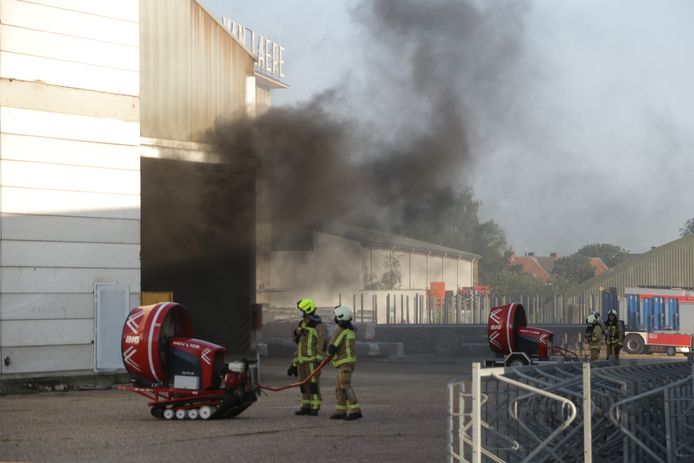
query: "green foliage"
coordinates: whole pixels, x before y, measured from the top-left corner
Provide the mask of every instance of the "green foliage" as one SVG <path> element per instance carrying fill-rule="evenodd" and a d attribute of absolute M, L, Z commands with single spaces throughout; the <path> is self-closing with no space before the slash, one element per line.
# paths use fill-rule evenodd
<path fill-rule="evenodd" d="M 531 296 L 549 297 L 553 292 L 554 288 L 529 274 L 521 271 L 509 269 L 505 269 L 490 275 L 485 283 L 490 286 L 492 296 L 516 298 Z"/>
<path fill-rule="evenodd" d="M 578 284 L 593 277 L 595 272 L 589 261 L 588 257 L 577 254 L 572 254 L 574 255 L 558 258 L 552 270 L 552 276 L 559 279 L 560 284 Z"/>
<path fill-rule="evenodd" d="M 480 255 L 479 268 L 479 280 L 486 284 L 492 276 L 506 268 L 504 253 L 508 248 L 504 232 L 495 221 L 480 222 L 479 217 L 480 202 L 475 199 L 471 188 L 466 187 L 461 191 L 444 189 L 431 194 L 415 204 L 408 205 L 405 209 L 405 222 L 395 229 L 395 233 Z"/>
<path fill-rule="evenodd" d="M 364 287 L 368 290 L 390 290 L 400 288 L 401 283 L 400 256 L 390 253 L 384 256 L 384 266 L 386 270 L 382 275 L 380 280 L 377 280 L 375 275 L 373 272 L 365 275 Z"/>
<path fill-rule="evenodd" d="M 688 236 L 690 235 L 694 235 L 694 217 L 686 221 L 683 227 L 679 229 L 680 235 L 682 237 Z"/>
<path fill-rule="evenodd" d="M 384 265 L 386 270 L 381 279 L 382 289 L 396 289 L 400 288 L 401 280 L 400 260 L 398 256 L 392 253 L 384 256 Z"/>
<path fill-rule="evenodd" d="M 627 260 L 629 256 L 627 250 L 615 245 L 604 243 L 592 243 L 584 246 L 578 250 L 576 254 L 586 257 L 599 257 L 609 267 L 613 267 Z"/>

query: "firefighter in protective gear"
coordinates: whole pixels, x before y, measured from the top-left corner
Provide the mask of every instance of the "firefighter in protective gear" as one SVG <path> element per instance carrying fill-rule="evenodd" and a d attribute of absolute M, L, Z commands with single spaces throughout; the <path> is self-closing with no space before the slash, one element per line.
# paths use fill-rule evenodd
<path fill-rule="evenodd" d="M 607 354 L 606 358 L 609 360 L 611 356 L 613 356 L 615 365 L 619 365 L 619 354 L 623 345 L 625 334 L 625 329 L 623 321 L 619 320 L 617 310 L 611 309 L 608 313 L 606 324 L 606 336 Z"/>
<path fill-rule="evenodd" d="M 601 343 L 603 335 L 603 331 L 600 322 L 600 316 L 595 312 L 591 312 L 586 319 L 587 326 L 585 334 L 586 342 L 588 343 L 590 352 L 590 361 L 598 360 L 601 347 Z"/>
<path fill-rule="evenodd" d="M 297 344 L 295 355 L 287 372 L 288 376 L 298 376 L 298 380 L 303 380 L 311 374 L 324 358 L 325 346 L 325 328 L 320 318 L 316 313 L 316 305 L 312 299 L 304 298 L 297 302 L 297 307 L 302 313 L 302 320 L 297 324 L 292 333 L 293 341 Z M 294 413 L 297 415 L 303 415 L 318 416 L 322 399 L 320 392 L 320 370 L 308 383 L 300 386 L 301 398 L 301 408 Z"/>
<path fill-rule="evenodd" d="M 349 421 L 362 418 L 362 414 L 358 400 L 351 383 L 353 374 L 356 364 L 356 337 L 352 321 L 353 313 L 350 307 L 341 305 L 334 308 L 335 322 L 338 326 L 328 345 L 328 354 L 333 356 L 332 361 L 333 366 L 338 369 L 336 388 L 336 411 L 329 417 L 333 419 L 344 419 Z"/>

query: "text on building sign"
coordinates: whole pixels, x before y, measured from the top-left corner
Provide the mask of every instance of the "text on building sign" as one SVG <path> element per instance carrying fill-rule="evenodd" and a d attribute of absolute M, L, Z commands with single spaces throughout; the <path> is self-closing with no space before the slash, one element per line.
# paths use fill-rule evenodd
<path fill-rule="evenodd" d="M 283 54 L 285 48 L 280 44 L 226 17 L 223 17 L 223 24 L 231 33 L 239 41 L 256 57 L 256 68 L 263 72 L 268 73 L 280 78 L 284 77 L 283 66 L 284 65 Z"/>

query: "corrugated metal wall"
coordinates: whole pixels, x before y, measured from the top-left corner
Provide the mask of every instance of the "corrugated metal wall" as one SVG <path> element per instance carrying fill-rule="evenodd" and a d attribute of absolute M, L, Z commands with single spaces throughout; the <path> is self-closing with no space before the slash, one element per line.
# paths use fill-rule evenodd
<path fill-rule="evenodd" d="M 127 311 L 102 311 L 102 320 L 113 323 L 95 323 L 94 284 L 115 283 L 128 288 L 130 305 L 138 304 L 140 289 L 140 215 L 139 0 L 110 1 L 106 0 L 0 0 L 0 231 L 0 375 L 39 375 L 46 372 L 90 370 L 101 365 L 95 354 L 119 349 L 109 341 L 119 336 Z"/>
<path fill-rule="evenodd" d="M 256 87 L 256 114 L 259 115 L 267 111 L 271 107 L 272 101 L 271 90 L 260 87 Z"/>
<path fill-rule="evenodd" d="M 199 141 L 202 134 L 215 123 L 218 117 L 226 118 L 231 117 L 241 108 L 245 108 L 245 77 L 253 74 L 254 61 L 251 55 L 210 15 L 195 0 L 142 0 L 140 4 L 141 66 L 141 134 L 145 137 L 191 141 Z"/>
<path fill-rule="evenodd" d="M 689 236 L 669 243 L 610 269 L 601 275 L 585 282 L 566 295 L 567 300 L 579 305 L 589 308 L 592 303 L 596 308 L 600 301 L 600 288 L 616 287 L 618 295 L 622 298 L 625 287 L 633 287 L 641 285 L 650 286 L 694 287 L 694 236 Z"/>

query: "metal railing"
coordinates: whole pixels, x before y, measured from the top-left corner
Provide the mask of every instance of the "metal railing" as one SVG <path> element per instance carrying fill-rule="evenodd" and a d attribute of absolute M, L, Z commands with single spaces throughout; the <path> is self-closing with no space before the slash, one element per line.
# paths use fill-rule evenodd
<path fill-rule="evenodd" d="M 590 364 L 574 362 L 534 365 L 515 368 L 482 368 L 479 363 L 473 364 L 472 378 L 449 384 L 449 462 L 603 462 L 625 461 L 694 462 L 694 377 L 690 362 L 670 362 L 614 366 L 603 361 Z"/>
<path fill-rule="evenodd" d="M 529 324 L 582 324 L 586 315 L 592 307 L 565 300 L 561 295 L 545 298 L 538 296 L 495 296 L 476 293 L 465 295 L 448 291 L 445 297 L 438 299 L 425 290 L 370 290 L 352 294 L 337 294 L 338 303 L 352 304 L 357 322 L 385 324 L 486 324 L 491 308 L 513 302 L 524 304 Z"/>

